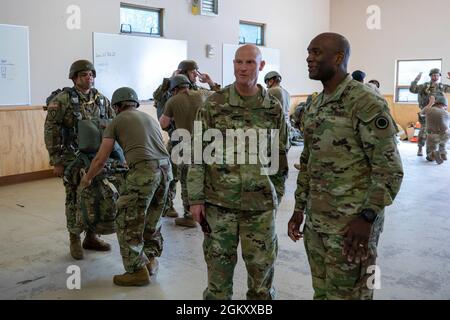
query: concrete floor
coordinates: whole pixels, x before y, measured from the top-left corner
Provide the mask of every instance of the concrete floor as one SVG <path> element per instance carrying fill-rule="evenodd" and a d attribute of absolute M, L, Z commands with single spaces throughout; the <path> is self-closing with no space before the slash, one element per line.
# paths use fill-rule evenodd
<path fill-rule="evenodd" d="M 203 237 L 200 228 L 192 229 L 176 227 L 171 218 L 163 218 L 164 251 L 160 261 L 160 271 L 149 286 L 138 288 L 124 288 L 113 285 L 112 275 L 124 272 L 115 235 L 103 237 L 112 244 L 112 253 L 85 252 L 85 259 L 77 262 L 71 259 L 68 250 L 68 235 L 65 229 L 64 202 L 64 192 L 61 181 L 56 178 L 4 187 L 0 187 L 0 213 L 2 221 L 0 227 L 0 299 L 151 299 L 186 300 L 201 299 L 206 282 L 206 270 L 201 247 Z M 381 272 L 381 289 L 375 291 L 375 299 L 450 299 L 450 216 L 449 193 L 450 162 L 439 166 L 415 155 L 417 145 L 409 143 L 400 143 L 400 147 L 405 171 L 405 178 L 400 192 L 394 204 L 386 210 L 385 228 L 380 241 L 378 262 Z M 277 229 L 279 240 L 279 254 L 275 271 L 275 284 L 279 299 L 311 299 L 313 294 L 307 260 L 302 242 L 294 243 L 286 236 L 286 226 L 294 205 L 293 195 L 296 185 L 297 172 L 291 165 L 297 161 L 302 147 L 294 147 L 289 154 L 291 169 L 286 194 L 277 217 Z M 241 257 L 235 270 L 234 299 L 244 299 L 246 290 L 246 273 Z M 81 270 L 81 290 L 70 290 L 66 288 L 67 268 L 71 265 L 78 265 Z M 181 213 L 180 199 L 176 200 L 177 208 Z"/>

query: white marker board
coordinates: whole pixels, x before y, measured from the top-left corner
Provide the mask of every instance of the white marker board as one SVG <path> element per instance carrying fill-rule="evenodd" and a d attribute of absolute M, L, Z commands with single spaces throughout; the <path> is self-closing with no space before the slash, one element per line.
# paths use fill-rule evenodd
<path fill-rule="evenodd" d="M 0 24 L 0 106 L 23 105 L 30 105 L 30 75 L 29 52 L 29 31 L 27 26 L 20 26 Z"/>
<path fill-rule="evenodd" d="M 162 82 L 164 77 L 170 77 L 177 68 L 179 62 L 187 58 L 187 41 L 181 40 L 173 40 L 140 36 L 122 35 L 99 33 L 93 33 L 94 64 L 96 69 L 97 76 L 95 80 L 95 87 L 109 99 L 117 88 L 125 86 L 133 88 L 137 93 L 140 100 L 147 100 L 151 98 L 153 93 Z"/>
<path fill-rule="evenodd" d="M 262 54 L 262 58 L 266 63 L 264 69 L 259 74 L 258 81 L 261 85 L 265 86 L 264 81 L 264 77 L 267 73 L 271 71 L 275 71 L 280 72 L 280 50 L 271 48 L 263 47 L 257 47 L 260 49 Z M 236 50 L 242 45 L 223 44 L 223 83 L 222 81 L 223 86 L 227 86 L 235 81 L 233 62 L 235 55 Z"/>

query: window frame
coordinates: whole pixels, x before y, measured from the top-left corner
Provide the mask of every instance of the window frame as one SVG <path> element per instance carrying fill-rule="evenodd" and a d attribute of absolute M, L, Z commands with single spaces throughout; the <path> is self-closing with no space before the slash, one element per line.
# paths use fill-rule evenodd
<path fill-rule="evenodd" d="M 204 11 L 203 6 L 204 0 L 201 0 L 200 3 L 200 11 L 201 15 L 210 16 L 218 16 L 219 10 L 219 4 L 218 0 L 210 0 L 214 2 L 213 3 L 214 12 Z"/>
<path fill-rule="evenodd" d="M 242 20 L 240 20 L 239 23 L 239 44 L 254 44 L 258 46 L 266 46 L 265 33 L 266 24 L 264 23 L 253 22 Z M 241 25 L 248 25 L 252 26 L 259 27 L 261 31 L 261 42 L 259 43 L 249 42 L 245 42 L 245 38 L 243 43 L 242 41 L 241 43 L 241 36 L 240 29 Z"/>
<path fill-rule="evenodd" d="M 132 26 L 130 24 L 130 32 L 123 32 L 123 26 L 128 24 L 124 24 L 120 22 L 120 31 L 119 29 L 120 34 L 126 34 L 142 36 L 146 36 L 162 38 L 164 35 L 164 25 L 163 21 L 164 13 L 164 8 L 158 8 L 139 5 L 121 2 L 120 4 L 120 8 L 138 10 L 142 11 L 153 12 L 158 14 L 158 23 L 159 33 L 155 33 L 135 31 L 132 30 Z M 120 20 L 120 16 L 119 19 Z"/>
<path fill-rule="evenodd" d="M 395 71 L 396 69 L 395 80 L 394 101 L 395 103 L 402 104 L 416 104 L 418 103 L 418 99 L 415 101 L 400 101 L 399 98 L 399 91 L 405 89 L 409 90 L 410 86 L 411 85 L 400 85 L 398 84 L 399 78 L 399 66 L 401 62 L 408 62 L 415 61 L 413 62 L 422 61 L 440 61 L 440 68 L 438 69 L 442 70 L 442 58 L 428 58 L 426 59 L 397 59 L 396 62 L 396 66 Z M 414 80 L 412 78 L 411 82 Z"/>

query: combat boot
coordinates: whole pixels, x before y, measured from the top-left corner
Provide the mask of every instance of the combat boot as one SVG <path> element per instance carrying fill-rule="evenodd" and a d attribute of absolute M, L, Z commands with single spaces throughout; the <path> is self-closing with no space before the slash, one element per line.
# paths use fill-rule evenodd
<path fill-rule="evenodd" d="M 178 218 L 178 213 L 173 206 L 169 208 L 166 211 L 164 216 L 172 218 Z"/>
<path fill-rule="evenodd" d="M 445 161 L 441 158 L 440 153 L 435 151 L 434 153 L 434 157 L 437 164 L 441 164 Z"/>
<path fill-rule="evenodd" d="M 150 276 L 151 276 L 155 275 L 158 271 L 159 267 L 159 262 L 156 257 L 151 257 L 150 259 L 149 257 L 149 261 L 146 265 L 146 267 L 148 271 Z"/>
<path fill-rule="evenodd" d="M 432 161 L 436 160 L 435 159 L 435 157 L 434 152 L 432 152 L 426 156 L 426 160 L 431 162 Z"/>
<path fill-rule="evenodd" d="M 83 259 L 83 251 L 81 246 L 81 242 L 80 235 L 70 233 L 70 253 L 72 257 L 76 260 L 80 260 Z"/>
<path fill-rule="evenodd" d="M 423 149 L 422 151 L 423 147 L 419 145 L 418 148 L 417 156 L 423 156 Z"/>
<path fill-rule="evenodd" d="M 181 226 L 193 228 L 195 228 L 197 225 L 196 221 L 190 216 L 185 215 L 184 217 L 176 218 L 175 220 L 175 224 Z"/>
<path fill-rule="evenodd" d="M 299 163 L 295 163 L 294 166 L 294 168 L 300 171 L 301 169 L 301 167 Z"/>
<path fill-rule="evenodd" d="M 446 153 L 442 153 L 441 151 L 440 155 L 441 159 L 445 161 L 447 161 L 447 154 Z"/>
<path fill-rule="evenodd" d="M 86 234 L 85 238 L 83 242 L 83 248 L 87 250 L 102 251 L 109 251 L 111 250 L 111 246 L 107 243 L 98 238 L 95 233 L 91 231 L 87 231 Z"/>
<path fill-rule="evenodd" d="M 150 283 L 149 274 L 147 268 L 144 267 L 137 271 L 132 273 L 127 272 L 121 275 L 116 275 L 113 277 L 113 281 L 115 285 L 122 286 L 144 286 L 149 284 Z"/>

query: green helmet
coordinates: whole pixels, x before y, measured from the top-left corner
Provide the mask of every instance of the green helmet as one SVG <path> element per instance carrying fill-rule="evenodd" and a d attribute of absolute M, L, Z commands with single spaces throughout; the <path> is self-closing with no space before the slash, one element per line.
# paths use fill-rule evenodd
<path fill-rule="evenodd" d="M 272 72 L 269 72 L 265 75 L 264 80 L 265 83 L 269 80 L 273 78 L 278 77 L 281 82 L 282 77 L 281 76 L 278 72 L 274 71 L 270 71 Z"/>
<path fill-rule="evenodd" d="M 73 62 L 70 68 L 69 77 L 69 79 L 73 79 L 73 78 L 78 72 L 85 71 L 92 71 L 95 78 L 96 76 L 96 71 L 94 66 L 90 61 L 86 60 L 78 60 L 74 62 Z"/>
<path fill-rule="evenodd" d="M 432 76 L 434 74 L 439 74 L 441 77 L 441 74 L 440 69 L 436 68 L 434 68 L 430 70 L 429 76 Z"/>
<path fill-rule="evenodd" d="M 178 68 L 180 70 L 183 72 L 194 70 L 195 70 L 199 69 L 197 63 L 193 60 L 184 60 L 179 63 Z"/>
<path fill-rule="evenodd" d="M 111 103 L 113 106 L 121 102 L 128 101 L 132 101 L 137 103 L 137 107 L 139 107 L 139 101 L 138 97 L 136 93 L 132 88 L 126 87 L 121 87 L 114 91 L 111 101 Z"/>
<path fill-rule="evenodd" d="M 169 90 L 171 91 L 176 88 L 181 86 L 182 87 L 188 87 L 192 84 L 191 83 L 188 78 L 184 75 L 179 74 L 171 78 L 170 83 L 170 88 Z"/>

